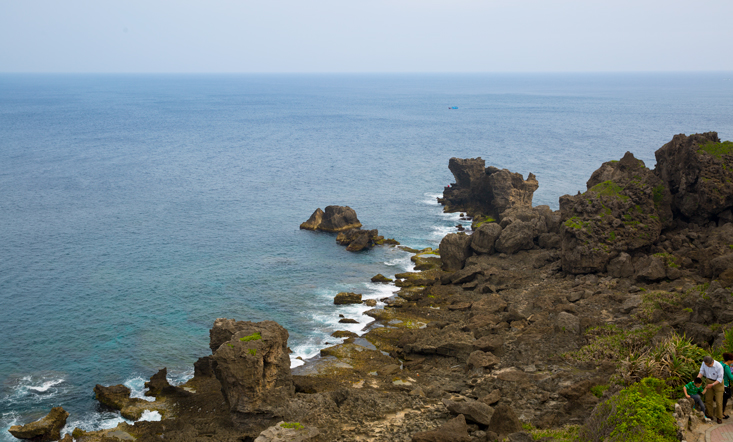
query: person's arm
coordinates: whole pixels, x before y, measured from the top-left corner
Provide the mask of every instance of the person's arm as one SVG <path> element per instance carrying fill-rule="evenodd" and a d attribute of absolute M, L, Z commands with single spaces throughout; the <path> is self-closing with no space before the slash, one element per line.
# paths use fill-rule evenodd
<path fill-rule="evenodd" d="M 690 395 L 689 395 L 687 390 L 685 385 L 684 387 L 683 385 L 683 390 L 685 394 L 686 397 L 689 398 L 690 398 Z"/>

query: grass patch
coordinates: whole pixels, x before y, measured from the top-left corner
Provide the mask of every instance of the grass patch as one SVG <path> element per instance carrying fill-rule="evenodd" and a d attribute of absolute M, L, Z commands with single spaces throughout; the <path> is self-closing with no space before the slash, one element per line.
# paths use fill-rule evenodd
<path fill-rule="evenodd" d="M 654 186 L 652 193 L 654 205 L 658 207 L 662 202 L 664 198 L 664 193 L 665 187 L 661 184 L 655 187 Z"/>
<path fill-rule="evenodd" d="M 305 428 L 305 426 L 298 422 L 293 422 L 291 423 L 287 422 L 283 422 L 283 423 L 279 425 L 283 428 L 287 428 L 292 429 L 301 430 Z"/>
<path fill-rule="evenodd" d="M 585 222 L 580 219 L 580 218 L 576 216 L 577 217 L 572 217 L 567 220 L 564 224 L 566 227 L 577 229 L 582 229 L 587 227 L 591 224 L 589 222 Z"/>
<path fill-rule="evenodd" d="M 611 324 L 602 326 L 590 328 L 585 333 L 588 340 L 589 344 L 577 351 L 570 354 L 569 357 L 585 362 L 600 362 L 604 360 L 617 361 L 627 357 L 632 354 L 640 353 L 646 347 L 650 345 L 652 339 L 661 327 L 649 326 L 645 326 L 639 329 L 631 331 L 625 331 L 615 325 Z"/>
<path fill-rule="evenodd" d="M 239 338 L 240 341 L 245 342 L 251 341 L 258 340 L 262 339 L 260 332 L 253 333 L 253 334 Z"/>
<path fill-rule="evenodd" d="M 472 229 L 475 230 L 479 228 L 482 224 L 495 222 L 497 221 L 493 218 L 489 216 L 488 216 L 477 220 L 476 220 L 472 226 Z"/>
<path fill-rule="evenodd" d="M 610 180 L 598 184 L 592 187 L 589 191 L 595 193 L 600 196 L 606 196 L 619 198 L 628 201 L 629 197 L 621 193 L 623 188 L 614 182 Z"/>
<path fill-rule="evenodd" d="M 251 356 L 256 356 L 256 349 L 249 349 L 248 352 Z"/>
<path fill-rule="evenodd" d="M 730 155 L 733 151 L 733 142 L 729 141 L 726 141 L 718 143 L 710 142 L 704 144 L 698 148 L 697 153 L 706 153 L 714 156 L 719 159 L 724 155 Z"/>

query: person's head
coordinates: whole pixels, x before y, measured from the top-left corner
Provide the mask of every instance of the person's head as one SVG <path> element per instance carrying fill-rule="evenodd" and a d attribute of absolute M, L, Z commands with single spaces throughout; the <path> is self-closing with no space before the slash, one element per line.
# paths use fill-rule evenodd
<path fill-rule="evenodd" d="M 702 378 L 698 377 L 694 377 L 692 381 L 696 386 L 698 386 L 702 384 Z"/>
<path fill-rule="evenodd" d="M 733 353 L 723 353 L 723 359 L 726 364 L 727 364 L 733 361 Z"/>
<path fill-rule="evenodd" d="M 703 360 L 704 364 L 709 367 L 712 367 L 713 365 L 714 360 L 713 359 L 710 355 L 706 355 Z"/>

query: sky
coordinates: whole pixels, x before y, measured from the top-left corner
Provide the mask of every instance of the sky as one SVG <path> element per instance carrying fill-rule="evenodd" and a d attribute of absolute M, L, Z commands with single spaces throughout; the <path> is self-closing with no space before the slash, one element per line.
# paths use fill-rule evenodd
<path fill-rule="evenodd" d="M 531 72 L 733 71 L 733 0 L 721 0 L 319 0 L 0 0 L 0 72 L 147 73 L 274 73 Z"/>

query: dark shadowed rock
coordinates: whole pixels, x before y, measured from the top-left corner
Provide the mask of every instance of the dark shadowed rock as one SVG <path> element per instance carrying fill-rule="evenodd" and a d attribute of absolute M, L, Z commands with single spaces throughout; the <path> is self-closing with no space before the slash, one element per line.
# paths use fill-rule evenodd
<path fill-rule="evenodd" d="M 351 304 L 358 304 L 362 303 L 362 295 L 350 292 L 340 292 L 335 296 L 334 300 L 334 304 L 338 305 Z"/>
<path fill-rule="evenodd" d="M 466 423 L 466 418 L 462 415 L 460 415 L 450 420 L 435 430 L 416 433 L 412 435 L 412 442 L 467 442 L 471 441 Z"/>
<path fill-rule="evenodd" d="M 439 247 L 443 270 L 448 271 L 454 271 L 462 269 L 466 260 L 471 254 L 471 237 L 463 233 L 449 234 L 442 239 Z"/>
<path fill-rule="evenodd" d="M 510 434 L 518 432 L 522 430 L 522 425 L 512 408 L 505 404 L 501 404 L 495 407 L 489 426 L 489 429 L 495 432 L 502 438 Z"/>
<path fill-rule="evenodd" d="M 221 385 L 221 390 L 234 420 L 246 425 L 261 426 L 269 420 L 282 415 L 283 408 L 287 405 L 294 393 L 294 386 L 290 371 L 290 360 L 287 346 L 288 332 L 274 321 L 252 322 L 220 318 L 216 320 L 210 333 L 212 349 L 219 342 L 218 347 L 214 350 L 215 374 Z M 229 339 L 221 343 L 221 337 L 229 334 Z"/>
<path fill-rule="evenodd" d="M 675 135 L 672 140 L 655 152 L 657 163 L 655 171 L 667 186 L 673 197 L 673 207 L 675 212 L 696 223 L 703 224 L 733 206 L 733 144 L 722 144 L 716 132 L 688 135 L 683 134 Z"/>
<path fill-rule="evenodd" d="M 482 254 L 491 254 L 494 250 L 494 244 L 501 233 L 502 229 L 497 223 L 484 223 L 476 230 L 471 237 L 471 248 L 476 252 Z"/>
<path fill-rule="evenodd" d="M 609 261 L 621 253 L 635 250 L 652 244 L 659 238 L 662 228 L 672 223 L 671 196 L 661 180 L 639 160 L 628 151 L 620 161 L 604 163 L 593 175 L 588 182 L 588 192 L 574 196 L 566 195 L 560 198 L 560 205 L 564 226 L 562 246 L 562 269 L 569 273 L 588 273 L 604 271 Z"/>
<path fill-rule="evenodd" d="M 10 427 L 9 432 L 15 437 L 21 439 L 32 440 L 36 442 L 41 442 L 58 440 L 61 438 L 60 433 L 61 429 L 65 426 L 69 413 L 65 411 L 62 407 L 54 407 L 47 416 L 39 420 L 23 425 L 17 425 Z"/>
<path fill-rule="evenodd" d="M 167 368 L 164 368 L 151 377 L 149 382 L 145 382 L 145 388 L 149 389 L 145 393 L 146 396 L 156 396 L 160 394 L 164 394 L 168 392 L 176 390 L 170 384 L 167 379 Z"/>
<path fill-rule="evenodd" d="M 610 261 L 607 267 L 607 270 L 610 275 L 616 278 L 628 278 L 634 275 L 635 269 L 630 255 L 622 252 L 615 258 Z"/>
<path fill-rule="evenodd" d="M 634 277 L 639 281 L 654 282 L 666 278 L 666 269 L 664 261 L 659 257 L 646 255 L 637 260 L 634 266 L 636 270 Z"/>
<path fill-rule="evenodd" d="M 423 329 L 411 330 L 403 335 L 397 344 L 403 348 L 406 353 L 433 354 L 448 356 L 452 356 L 465 359 L 473 350 L 473 343 L 474 339 L 472 334 L 453 330 L 444 330 L 427 328 Z"/>

